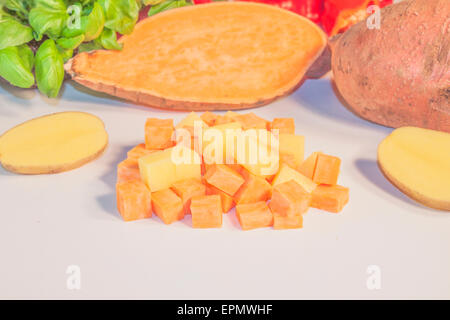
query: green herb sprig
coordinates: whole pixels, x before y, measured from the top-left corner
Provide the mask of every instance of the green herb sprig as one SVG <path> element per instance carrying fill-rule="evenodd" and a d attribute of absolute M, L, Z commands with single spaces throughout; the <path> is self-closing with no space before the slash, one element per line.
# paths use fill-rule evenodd
<path fill-rule="evenodd" d="M 185 0 L 34 0 L 0 0 L 0 76 L 13 85 L 22 88 L 30 88 L 36 85 L 41 92 L 49 97 L 57 97 L 64 79 L 64 63 L 73 56 L 74 52 L 80 52 L 100 49 L 121 50 L 122 46 L 117 40 L 117 34 L 126 35 L 132 32 L 139 17 L 139 12 L 144 6 L 151 5 L 149 16 L 173 8 L 191 4 Z"/>

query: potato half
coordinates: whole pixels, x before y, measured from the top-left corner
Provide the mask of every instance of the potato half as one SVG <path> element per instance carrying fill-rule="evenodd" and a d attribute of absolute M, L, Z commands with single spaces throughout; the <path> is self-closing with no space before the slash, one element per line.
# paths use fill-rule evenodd
<path fill-rule="evenodd" d="M 379 167 L 387 178 L 399 189 L 413 199 L 429 207 L 442 210 L 450 210 L 450 134 L 442 132 L 414 127 L 403 127 L 393 131 L 379 146 L 378 151 L 378 159 Z"/>
<path fill-rule="evenodd" d="M 63 112 L 40 117 L 23 123 L 9 130 L 0 137 L 0 162 L 5 169 L 14 173 L 27 174 L 46 174 L 57 173 L 77 168 L 98 157 L 105 149 L 108 143 L 108 136 L 103 123 L 100 119 L 93 115 L 81 112 Z"/>

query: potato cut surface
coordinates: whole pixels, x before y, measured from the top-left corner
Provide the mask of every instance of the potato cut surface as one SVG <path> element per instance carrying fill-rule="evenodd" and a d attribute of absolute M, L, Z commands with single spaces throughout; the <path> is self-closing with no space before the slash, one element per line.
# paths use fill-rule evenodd
<path fill-rule="evenodd" d="M 138 159 L 140 174 L 142 179 L 150 189 L 153 193 L 154 192 L 164 189 L 170 188 L 175 182 L 191 178 L 199 180 L 201 179 L 201 160 L 198 154 L 189 148 L 181 145 L 151 153 Z"/>
<path fill-rule="evenodd" d="M 442 132 L 412 127 L 404 127 L 395 130 L 379 145 L 378 152 L 378 162 L 381 169 L 388 179 L 403 192 L 420 203 L 433 208 L 450 211 L 450 134 Z"/>
<path fill-rule="evenodd" d="M 17 126 L 0 136 L 0 161 L 3 167 L 10 171 L 23 174 L 45 174 L 56 173 L 73 169 L 81 166 L 99 156 L 107 146 L 108 136 L 103 123 L 100 119 L 93 115 L 81 112 L 62 112 L 45 116 L 28 121 Z"/>

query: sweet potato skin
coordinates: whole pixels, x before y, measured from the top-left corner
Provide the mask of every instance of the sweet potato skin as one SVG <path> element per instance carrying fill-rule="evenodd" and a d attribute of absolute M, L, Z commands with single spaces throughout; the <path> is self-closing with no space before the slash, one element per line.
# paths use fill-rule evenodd
<path fill-rule="evenodd" d="M 270 99 L 260 100 L 254 103 L 216 103 L 202 102 L 184 101 L 168 99 L 137 91 L 129 90 L 112 85 L 80 78 L 73 74 L 73 79 L 80 84 L 95 91 L 102 92 L 141 105 L 162 109 L 178 111 L 192 111 L 237 110 L 256 108 L 269 104 L 296 91 L 307 79 L 303 78 L 297 85 L 283 94 Z"/>
<path fill-rule="evenodd" d="M 365 119 L 383 125 L 395 128 L 408 125 L 450 132 L 450 0 L 409 0 L 381 9 L 381 29 L 369 29 L 364 21 L 352 27 L 333 44 L 332 67 L 337 89 L 351 111 Z"/>

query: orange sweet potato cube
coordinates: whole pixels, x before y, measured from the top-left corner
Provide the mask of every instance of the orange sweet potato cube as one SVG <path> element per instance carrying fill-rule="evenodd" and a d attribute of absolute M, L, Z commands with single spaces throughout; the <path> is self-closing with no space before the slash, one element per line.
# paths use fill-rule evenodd
<path fill-rule="evenodd" d="M 239 204 L 253 203 L 261 201 L 266 201 L 271 198 L 272 188 L 271 184 L 263 177 L 256 176 L 252 174 L 245 170 L 244 169 L 242 175 L 246 178 L 244 183 L 233 197 L 236 203 Z"/>
<path fill-rule="evenodd" d="M 179 128 L 176 128 L 175 135 L 176 144 L 179 145 L 184 145 L 189 148 L 193 150 L 197 151 L 198 147 L 198 137 L 196 137 L 196 135 L 195 130 L 193 126 L 183 126 Z"/>
<path fill-rule="evenodd" d="M 213 186 L 208 184 L 209 183 L 205 183 L 206 185 L 206 194 L 209 195 L 219 195 L 221 199 L 222 208 L 222 212 L 224 213 L 228 213 L 233 207 L 234 209 L 235 203 L 233 197 L 222 191 Z"/>
<path fill-rule="evenodd" d="M 127 158 L 130 159 L 138 160 L 141 157 L 151 153 L 155 152 L 155 150 L 150 150 L 145 148 L 145 144 L 143 143 L 136 146 L 127 152 Z"/>
<path fill-rule="evenodd" d="M 294 155 L 290 154 L 280 154 L 279 157 L 279 161 L 281 164 L 285 164 L 294 169 L 298 166 L 298 162 Z"/>
<path fill-rule="evenodd" d="M 319 155 L 323 153 L 319 152 L 313 152 L 309 157 L 302 162 L 298 168 L 298 171 L 305 176 L 311 179 L 312 181 L 316 167 L 318 156 Z"/>
<path fill-rule="evenodd" d="M 223 217 L 222 209 L 221 200 L 219 195 L 206 195 L 204 196 L 196 196 L 191 199 L 191 204 L 192 226 L 195 228 L 218 228 L 222 226 L 222 215 Z"/>
<path fill-rule="evenodd" d="M 311 194 L 307 193 L 298 183 L 293 180 L 289 180 L 289 181 L 279 184 L 274 187 L 272 192 L 272 196 L 271 200 L 269 204 L 270 208 L 274 214 L 276 213 L 283 216 L 292 216 L 301 214 L 305 213 L 308 209 L 310 205 L 311 199 Z"/>
<path fill-rule="evenodd" d="M 238 173 L 241 174 L 242 170 L 244 170 L 244 169 L 241 165 L 237 164 L 226 164 L 229 168 Z M 205 174 L 208 170 L 209 169 L 215 165 L 216 164 L 210 164 L 203 162 L 204 172 L 203 174 Z"/>
<path fill-rule="evenodd" d="M 219 116 L 209 111 L 205 111 L 200 117 L 208 126 L 214 126 L 218 117 Z"/>
<path fill-rule="evenodd" d="M 238 114 L 234 116 L 234 119 L 242 124 L 242 128 L 243 130 L 254 129 L 267 129 L 268 121 L 258 116 L 252 112 L 251 113 L 243 114 Z"/>
<path fill-rule="evenodd" d="M 229 117 L 222 115 L 217 115 L 214 124 L 214 126 L 221 125 L 233 122 L 237 121 Z"/>
<path fill-rule="evenodd" d="M 117 169 L 117 182 L 123 182 L 133 180 L 141 180 L 141 178 L 138 164 L 137 160 L 133 159 L 126 159 L 119 163 Z"/>
<path fill-rule="evenodd" d="M 277 230 L 286 229 L 293 229 L 302 228 L 303 226 L 303 218 L 301 214 L 298 214 L 290 216 L 285 216 L 281 214 L 277 213 L 273 213 L 273 228 Z"/>
<path fill-rule="evenodd" d="M 148 118 L 146 122 L 145 129 L 145 144 L 147 149 L 154 150 L 160 150 L 168 148 L 174 145 L 172 138 L 174 131 L 173 119 L 164 119 Z"/>
<path fill-rule="evenodd" d="M 269 126 L 271 131 L 276 129 L 279 130 L 280 135 L 281 134 L 295 134 L 295 123 L 293 118 L 274 118 L 272 122 L 271 122 Z"/>
<path fill-rule="evenodd" d="M 314 172 L 313 181 L 319 184 L 326 184 L 333 185 L 337 184 L 340 168 L 341 160 L 336 157 L 324 154 L 319 154 L 317 158 L 316 168 Z"/>
<path fill-rule="evenodd" d="M 241 174 L 244 169 L 242 165 L 239 164 L 229 163 L 226 165 L 236 172 L 240 174 Z"/>
<path fill-rule="evenodd" d="M 192 197 L 197 196 L 205 195 L 206 189 L 205 185 L 198 180 L 194 178 L 190 178 L 188 179 L 182 180 L 174 183 L 171 188 L 177 195 L 181 198 L 185 212 L 185 214 L 190 214 L 190 203 Z"/>
<path fill-rule="evenodd" d="M 331 212 L 336 213 L 340 212 L 343 208 L 349 201 L 349 189 L 338 185 L 319 185 L 312 193 L 311 207 Z"/>
<path fill-rule="evenodd" d="M 238 173 L 232 169 L 228 166 L 223 164 L 214 164 L 208 168 L 204 176 L 207 182 L 212 185 L 226 193 L 232 196 L 236 193 L 245 181 L 243 177 Z"/>
<path fill-rule="evenodd" d="M 166 224 L 170 224 L 176 221 L 183 219 L 184 215 L 184 211 L 183 204 L 181 198 L 176 195 L 171 189 L 164 189 L 152 193 L 152 204 L 153 210 L 158 217 Z"/>
<path fill-rule="evenodd" d="M 202 158 L 201 169 L 201 176 L 203 177 L 207 170 L 207 166 L 208 166 L 203 160 Z"/>
<path fill-rule="evenodd" d="M 246 204 L 238 204 L 236 207 L 236 214 L 239 222 L 243 230 L 249 230 L 257 228 L 269 227 L 273 225 L 273 215 L 265 201 L 258 202 Z"/>
<path fill-rule="evenodd" d="M 151 195 L 150 191 L 142 181 L 138 180 L 132 180 L 123 182 L 117 183 L 116 187 L 117 205 L 118 210 L 125 221 L 130 221 L 152 217 Z"/>

